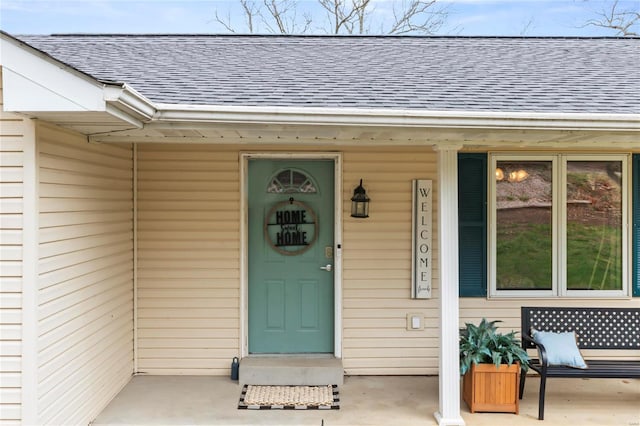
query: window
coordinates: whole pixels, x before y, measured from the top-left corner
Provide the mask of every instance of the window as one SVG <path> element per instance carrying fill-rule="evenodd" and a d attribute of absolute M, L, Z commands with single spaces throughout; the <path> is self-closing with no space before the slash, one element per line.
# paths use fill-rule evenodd
<path fill-rule="evenodd" d="M 267 187 L 267 193 L 317 193 L 317 187 L 311 178 L 304 172 L 292 169 L 284 169 L 286 170 L 279 171 L 270 181 Z"/>
<path fill-rule="evenodd" d="M 628 296 L 628 216 L 628 157 L 621 155 L 509 155 L 497 154 L 491 156 L 490 196 L 490 244 L 489 267 L 491 296 L 537 297 L 548 296 L 583 297 L 616 297 Z"/>

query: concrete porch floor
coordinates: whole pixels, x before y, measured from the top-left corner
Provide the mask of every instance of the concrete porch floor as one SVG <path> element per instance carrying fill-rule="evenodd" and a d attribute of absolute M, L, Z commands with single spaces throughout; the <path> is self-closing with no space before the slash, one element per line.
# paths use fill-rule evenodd
<path fill-rule="evenodd" d="M 238 410 L 237 405 L 241 390 L 238 384 L 225 377 L 195 376 L 135 376 L 130 382 L 103 411 L 92 424 L 97 425 L 306 425 L 314 426 L 354 425 L 437 425 L 433 415 L 438 407 L 438 376 L 347 376 L 340 388 L 341 409 L 328 411 L 310 410 L 304 411 L 282 410 Z M 544 422 L 537 421 L 539 378 L 530 376 L 527 380 L 524 397 L 520 405 L 520 414 L 470 413 L 467 406 L 461 400 L 462 414 L 467 425 L 506 425 L 513 426 L 528 425 L 545 426 L 555 425 L 640 426 L 640 380 L 598 379 L 550 379 L 547 384 L 547 401 Z"/>

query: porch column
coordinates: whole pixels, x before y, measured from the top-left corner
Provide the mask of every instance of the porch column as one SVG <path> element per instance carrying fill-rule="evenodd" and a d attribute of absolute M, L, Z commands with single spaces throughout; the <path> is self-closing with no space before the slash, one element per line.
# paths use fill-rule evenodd
<path fill-rule="evenodd" d="M 438 145 L 433 147 L 438 154 L 438 208 L 439 228 L 438 233 L 439 261 L 440 323 L 439 327 L 440 335 L 439 380 L 439 411 L 434 414 L 440 426 L 465 425 L 460 413 L 460 385 L 459 362 L 459 310 L 458 233 L 458 166 L 457 154 L 462 145 Z"/>

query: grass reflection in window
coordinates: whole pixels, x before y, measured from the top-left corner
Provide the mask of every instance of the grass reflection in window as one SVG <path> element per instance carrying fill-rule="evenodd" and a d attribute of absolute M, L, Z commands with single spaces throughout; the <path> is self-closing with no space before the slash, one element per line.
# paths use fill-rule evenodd
<path fill-rule="evenodd" d="M 622 211 L 621 161 L 567 161 L 567 288 L 571 290 L 613 290 L 620 289 L 622 285 Z"/>
<path fill-rule="evenodd" d="M 496 172 L 497 254 L 497 290 L 551 289 L 553 268 L 552 257 L 552 163 L 548 161 L 499 161 Z"/>
<path fill-rule="evenodd" d="M 521 160 L 500 160 L 496 162 L 495 179 L 495 224 L 496 257 L 495 286 L 496 290 L 552 290 L 553 277 L 558 277 L 559 291 L 619 291 L 623 289 L 623 226 L 624 213 L 623 162 L 619 160 L 580 160 L 577 155 L 566 159 L 562 168 L 555 170 L 551 161 Z M 561 187 L 555 195 L 552 190 L 554 175 L 560 179 Z M 554 266 L 554 249 L 558 254 L 555 259 L 558 267 Z M 554 217 L 554 206 L 559 210 Z"/>

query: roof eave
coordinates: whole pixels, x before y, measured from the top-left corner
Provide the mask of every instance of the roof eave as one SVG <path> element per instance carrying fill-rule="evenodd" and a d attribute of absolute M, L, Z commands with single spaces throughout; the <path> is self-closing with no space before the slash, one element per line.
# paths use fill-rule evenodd
<path fill-rule="evenodd" d="M 114 130 L 132 126 L 140 128 L 155 115 L 153 103 L 124 83 L 102 82 L 38 50 L 2 31 L 0 35 L 0 64 L 2 68 L 4 110 L 24 114 L 32 117 L 43 118 L 68 116 L 71 123 L 74 115 L 88 115 L 95 119 L 96 114 L 104 116 L 104 121 L 112 124 Z M 108 131 L 108 126 L 102 129 Z"/>
<path fill-rule="evenodd" d="M 430 128 L 527 129 L 615 131 L 640 131 L 640 114 L 564 113 L 469 111 L 448 110 L 444 111 L 342 108 L 290 107 L 256 106 L 215 106 L 168 104 L 156 104 L 157 112 L 153 120 L 158 123 L 181 122 L 199 123 L 238 124 L 324 125 L 331 126 L 364 126 Z"/>

